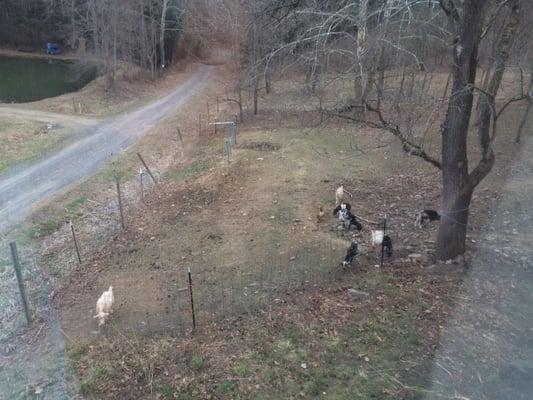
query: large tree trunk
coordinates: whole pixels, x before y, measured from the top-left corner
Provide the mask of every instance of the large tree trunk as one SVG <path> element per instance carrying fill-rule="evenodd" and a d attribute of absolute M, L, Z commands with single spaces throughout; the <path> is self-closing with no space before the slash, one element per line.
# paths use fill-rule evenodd
<path fill-rule="evenodd" d="M 466 232 L 471 198 L 474 190 L 489 173 L 494 165 L 495 157 L 492 145 L 494 138 L 490 133 L 491 120 L 496 119 L 495 100 L 518 28 L 520 17 L 520 0 L 511 0 L 508 4 L 511 10 L 511 14 L 502 29 L 494 53 L 494 65 L 487 80 L 486 89 L 481 96 L 477 126 L 481 159 L 474 169 L 469 174 L 467 152 L 467 138 L 469 123 L 472 111 L 473 95 L 477 65 L 477 54 L 486 7 L 486 0 L 469 0 L 464 3 L 462 17 L 460 21 L 458 39 L 454 47 L 453 86 L 446 118 L 442 131 L 443 140 L 442 163 L 443 182 L 442 211 L 443 219 L 439 228 L 437 244 L 437 255 L 440 260 L 454 258 L 465 251 Z"/>
<path fill-rule="evenodd" d="M 442 220 L 439 228 L 437 242 L 437 257 L 442 260 L 452 259 L 458 255 L 464 253 L 468 218 L 468 209 L 471 200 L 472 190 L 465 190 L 468 184 L 467 136 L 472 109 L 473 97 L 473 90 L 476 75 L 478 46 L 485 15 L 486 0 L 466 0 L 463 7 L 463 15 L 457 26 L 458 34 L 453 53 L 453 85 L 445 120 L 442 127 L 442 169 L 443 185 L 441 209 L 442 213 Z"/>

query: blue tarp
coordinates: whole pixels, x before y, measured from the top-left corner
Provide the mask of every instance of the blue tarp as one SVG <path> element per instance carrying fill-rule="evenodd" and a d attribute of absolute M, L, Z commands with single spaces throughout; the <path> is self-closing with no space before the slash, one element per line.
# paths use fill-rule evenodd
<path fill-rule="evenodd" d="M 46 52 L 47 54 L 56 55 L 61 53 L 61 51 L 59 45 L 54 43 L 47 43 L 47 47 Z"/>

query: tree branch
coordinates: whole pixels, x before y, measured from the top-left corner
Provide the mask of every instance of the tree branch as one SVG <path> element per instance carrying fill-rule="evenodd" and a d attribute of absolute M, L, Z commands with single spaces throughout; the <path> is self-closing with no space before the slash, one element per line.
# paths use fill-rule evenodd
<path fill-rule="evenodd" d="M 455 5 L 452 0 L 439 0 L 439 3 L 444 12 L 447 16 L 449 18 L 455 23 L 459 23 L 460 21 L 460 16 L 458 11 Z"/>
<path fill-rule="evenodd" d="M 389 131 L 400 140 L 403 150 L 407 153 L 421 158 L 435 167 L 442 170 L 441 162 L 437 160 L 425 152 L 421 146 L 410 141 L 401 131 L 398 125 L 397 125 L 385 120 L 379 108 L 373 106 L 367 102 L 365 102 L 366 109 L 376 114 L 379 120 L 379 123 L 369 120 L 363 119 L 348 115 L 343 114 L 338 112 L 336 113 L 330 111 L 324 110 L 324 114 L 346 120 L 362 123 L 370 127 Z M 344 108 L 347 111 L 351 108 Z"/>
<path fill-rule="evenodd" d="M 492 14 L 489 19 L 483 31 L 482 30 L 481 39 L 482 39 L 487 35 L 490 30 L 490 29 L 496 18 L 499 14 L 500 9 L 510 0 L 503 0 L 497 7 Z"/>
<path fill-rule="evenodd" d="M 379 108 L 372 107 L 367 101 L 365 105 L 368 110 L 375 113 L 380 121 L 380 125 L 370 121 L 361 121 L 368 125 L 387 130 L 399 139 L 402 145 L 403 150 L 407 153 L 421 158 L 435 167 L 442 170 L 441 162 L 437 160 L 425 152 L 421 146 L 412 142 L 405 137 L 401 131 L 398 125 L 389 122 L 385 120 Z"/>
<path fill-rule="evenodd" d="M 495 118 L 496 119 L 498 119 L 500 116 L 511 103 L 512 105 L 512 103 L 524 100 L 529 100 L 532 98 L 525 94 L 518 96 L 510 99 L 506 101 L 499 111 L 496 113 Z"/>
<path fill-rule="evenodd" d="M 485 97 L 485 101 L 481 102 L 479 111 L 478 126 L 478 136 L 480 141 L 481 159 L 478 164 L 468 176 L 465 190 L 473 190 L 488 174 L 491 170 L 495 162 L 495 157 L 492 145 L 495 135 L 495 125 L 498 117 L 501 113 L 514 99 L 511 99 L 497 114 L 495 108 L 495 100 L 496 94 L 501 84 L 505 68 L 505 64 L 509 57 L 512 46 L 519 26 L 520 18 L 520 0 L 512 0 L 510 5 L 511 9 L 511 13 L 510 17 L 502 29 L 499 40 L 495 49 L 494 65 L 494 71 L 487 85 L 487 90 L 480 89 Z M 490 128 L 491 120 L 494 128 L 491 136 Z"/>

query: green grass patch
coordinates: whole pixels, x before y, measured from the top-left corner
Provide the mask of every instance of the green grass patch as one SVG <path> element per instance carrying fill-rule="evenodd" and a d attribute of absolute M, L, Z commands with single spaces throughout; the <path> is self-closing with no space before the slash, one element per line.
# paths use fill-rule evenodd
<path fill-rule="evenodd" d="M 243 361 L 238 361 L 233 368 L 234 371 L 237 376 L 242 377 L 247 377 L 250 373 L 249 367 L 247 363 Z"/>
<path fill-rule="evenodd" d="M 96 366 L 91 369 L 87 377 L 81 381 L 79 388 L 80 393 L 86 395 L 94 391 L 98 382 L 98 380 L 107 374 L 106 368 L 101 366 Z"/>
<path fill-rule="evenodd" d="M 67 346 L 67 353 L 70 360 L 76 363 L 81 360 L 82 357 L 87 354 L 88 349 L 88 345 L 76 344 L 72 344 Z"/>
<path fill-rule="evenodd" d="M 231 380 L 227 380 L 217 385 L 217 391 L 223 394 L 229 394 L 234 392 L 237 388 L 237 384 L 235 381 Z"/>
<path fill-rule="evenodd" d="M 301 342 L 304 337 L 303 333 L 301 331 L 295 324 L 291 323 L 290 323 L 286 325 L 285 325 L 282 330 L 282 337 L 288 340 L 294 345 L 296 345 Z"/>
<path fill-rule="evenodd" d="M 430 360 L 418 351 L 422 339 L 419 323 L 416 317 L 419 308 L 415 306 L 406 310 L 377 311 L 368 315 L 365 322 L 351 323 L 338 327 L 336 334 L 322 336 L 311 330 L 304 330 L 294 323 L 286 324 L 279 329 L 277 338 L 271 334 L 257 335 L 263 347 L 246 359 L 254 376 L 271 390 L 272 395 L 265 395 L 269 399 L 298 397 L 352 400 L 357 399 L 392 399 L 399 390 L 394 378 L 413 388 L 409 398 L 417 398 L 418 393 L 417 388 L 422 388 L 427 384 Z M 394 277 L 384 277 L 389 281 Z M 269 392 L 263 388 L 263 393 Z"/>
<path fill-rule="evenodd" d="M 70 216 L 80 216 L 84 214 L 81 212 L 81 208 L 85 205 L 88 199 L 86 195 L 80 195 L 80 196 L 71 201 L 67 204 L 65 208 L 67 212 Z"/>
<path fill-rule="evenodd" d="M 190 177 L 195 176 L 207 170 L 213 166 L 213 162 L 207 158 L 203 160 L 199 160 L 192 163 L 179 170 L 166 173 L 165 177 L 175 182 L 180 182 Z"/>
<path fill-rule="evenodd" d="M 189 363 L 189 367 L 194 370 L 200 370 L 205 364 L 205 358 L 200 355 L 193 355 L 190 360 Z"/>
<path fill-rule="evenodd" d="M 0 172 L 7 170 L 19 163 L 32 161 L 39 158 L 59 145 L 64 138 L 69 134 L 68 130 L 64 128 L 47 131 L 46 126 L 42 123 L 31 121 L 17 121 L 4 119 L 0 124 L 0 153 L 2 156 L 0 159 Z"/>
<path fill-rule="evenodd" d="M 52 234 L 58 230 L 65 221 L 60 219 L 56 216 L 50 216 L 40 220 L 33 221 L 27 232 L 30 238 L 35 239 L 40 239 L 47 236 Z"/>
<path fill-rule="evenodd" d="M 171 385 L 167 384 L 162 384 L 164 385 L 160 385 L 156 386 L 156 392 L 160 394 L 166 399 L 174 399 L 175 390 L 174 389 Z"/>

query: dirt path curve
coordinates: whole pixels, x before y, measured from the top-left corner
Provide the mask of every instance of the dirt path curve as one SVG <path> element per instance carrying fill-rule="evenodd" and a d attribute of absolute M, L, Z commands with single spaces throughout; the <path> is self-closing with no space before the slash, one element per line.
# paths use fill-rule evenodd
<path fill-rule="evenodd" d="M 101 121 L 95 125 L 81 128 L 65 143 L 64 147 L 25 168 L 12 171 L 0 176 L 0 232 L 26 217 L 34 205 L 69 185 L 93 173 L 115 153 L 133 143 L 163 119 L 175 112 L 206 80 L 209 71 L 208 67 L 202 66 L 183 84 L 167 95 L 139 109 Z"/>
<path fill-rule="evenodd" d="M 0 117 L 10 117 L 21 118 L 27 120 L 37 121 L 47 123 L 52 123 L 69 126 L 74 128 L 95 126 L 102 121 L 101 119 L 71 115 L 62 114 L 50 112 L 24 109 L 16 106 L 12 106 L 0 105 Z"/>

